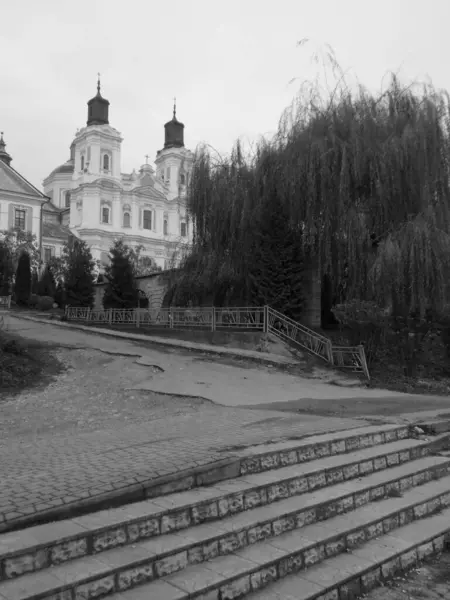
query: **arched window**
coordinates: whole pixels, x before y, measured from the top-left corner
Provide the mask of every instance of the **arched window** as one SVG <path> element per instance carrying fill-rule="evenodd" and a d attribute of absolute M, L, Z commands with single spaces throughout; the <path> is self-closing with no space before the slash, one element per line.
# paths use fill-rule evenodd
<path fill-rule="evenodd" d="M 65 194 L 65 207 L 68 208 L 70 207 L 70 199 L 71 195 L 70 191 L 66 191 Z"/>
<path fill-rule="evenodd" d="M 84 155 L 81 155 L 81 169 L 83 172 L 84 168 L 84 164 L 85 162 Z"/>
<path fill-rule="evenodd" d="M 109 157 L 106 153 L 103 157 L 103 168 L 105 171 L 109 171 L 110 165 L 109 167 L 110 163 Z"/>
<path fill-rule="evenodd" d="M 166 172 L 166 181 L 170 181 L 171 169 L 170 167 L 167 167 Z"/>
<path fill-rule="evenodd" d="M 186 223 L 182 222 L 181 225 L 181 235 L 182 237 L 186 237 L 187 233 L 187 230 Z"/>
<path fill-rule="evenodd" d="M 150 210 L 144 210 L 143 213 L 143 228 L 146 229 L 151 230 L 152 228 L 152 211 Z"/>
<path fill-rule="evenodd" d="M 104 207 L 106 206 L 102 207 L 102 223 L 107 224 L 109 224 L 110 220 L 110 211 L 109 207 Z"/>
<path fill-rule="evenodd" d="M 180 176 L 180 183 L 181 185 L 185 185 L 185 176 L 186 175 L 182 174 Z"/>
<path fill-rule="evenodd" d="M 130 213 L 126 212 L 125 212 L 123 216 L 123 227 L 129 227 L 131 226 L 131 222 Z"/>
<path fill-rule="evenodd" d="M 164 235 L 167 235 L 168 233 L 168 220 L 166 219 L 164 219 L 163 226 L 163 231 Z"/>

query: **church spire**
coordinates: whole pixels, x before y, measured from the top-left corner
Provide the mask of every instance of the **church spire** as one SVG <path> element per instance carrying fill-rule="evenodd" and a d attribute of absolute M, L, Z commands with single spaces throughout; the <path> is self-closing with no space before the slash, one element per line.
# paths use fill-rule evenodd
<path fill-rule="evenodd" d="M 98 73 L 97 89 L 97 93 L 95 97 L 88 101 L 88 115 L 87 126 L 96 125 L 109 124 L 108 116 L 109 108 L 109 101 L 103 98 L 100 91 L 101 86 L 100 81 L 100 73 Z"/>
<path fill-rule="evenodd" d="M 176 117 L 176 98 L 174 98 L 173 112 L 173 116 L 172 120 L 168 122 L 164 125 L 165 131 L 165 141 L 164 148 L 179 147 L 184 147 L 184 124 L 178 121 Z"/>
<path fill-rule="evenodd" d="M 6 145 L 4 141 L 3 135 L 3 131 L 1 131 L 0 134 L 0 160 L 9 166 L 12 160 L 12 158 L 8 153 L 6 150 Z"/>

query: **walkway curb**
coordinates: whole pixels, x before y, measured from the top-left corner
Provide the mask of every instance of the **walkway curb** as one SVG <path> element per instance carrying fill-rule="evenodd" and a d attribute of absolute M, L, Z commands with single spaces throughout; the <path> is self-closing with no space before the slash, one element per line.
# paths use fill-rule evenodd
<path fill-rule="evenodd" d="M 173 493 L 180 492 L 234 478 L 239 476 L 242 458 L 231 456 L 231 457 L 200 466 L 175 472 L 171 474 L 152 479 L 85 498 L 80 499 L 70 503 L 19 517 L 0 523 L 0 534 L 27 528 L 33 526 L 76 517 L 86 514 L 112 508 L 116 508 L 126 504 L 138 502 Z"/>
<path fill-rule="evenodd" d="M 298 365 L 298 361 L 277 355 L 260 353 L 255 351 L 217 346 L 213 346 L 180 340 L 167 339 L 155 336 L 148 336 L 140 334 L 125 333 L 114 330 L 91 327 L 48 319 L 41 319 L 26 315 L 9 313 L 9 317 L 27 320 L 39 323 L 55 325 L 61 327 L 82 331 L 96 335 L 102 335 L 119 339 L 143 342 L 156 345 L 208 353 L 240 358 L 244 358 L 262 363 L 280 366 L 291 366 Z"/>

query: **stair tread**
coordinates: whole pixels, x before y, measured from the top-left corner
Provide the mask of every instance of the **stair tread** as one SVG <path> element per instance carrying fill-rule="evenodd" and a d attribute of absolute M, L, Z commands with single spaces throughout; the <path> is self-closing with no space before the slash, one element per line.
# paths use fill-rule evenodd
<path fill-rule="evenodd" d="M 304 582 L 308 582 L 316 586 L 315 593 L 324 593 L 334 585 L 343 583 L 351 577 L 360 575 L 382 563 L 395 558 L 400 554 L 421 544 L 425 544 L 429 541 L 450 529 L 450 509 L 446 509 L 440 514 L 431 516 L 421 521 L 417 521 L 373 540 L 368 541 L 364 545 L 350 553 L 344 553 L 328 559 L 306 570 L 288 576 L 282 580 L 269 584 L 264 590 L 248 595 L 249 600 L 255 599 L 262 600 L 273 600 L 277 598 L 288 600 L 308 600 L 315 597 L 304 587 Z"/>
<path fill-rule="evenodd" d="M 237 551 L 233 554 L 218 557 L 207 563 L 188 567 L 168 577 L 156 580 L 187 586 L 189 581 L 216 581 L 218 575 L 224 577 L 227 573 L 226 569 L 233 565 L 237 568 L 257 569 L 259 565 L 287 556 L 294 551 L 307 548 L 334 539 L 355 529 L 372 523 L 410 506 L 424 503 L 450 490 L 450 476 L 407 490 L 401 498 L 389 498 L 357 508 L 353 511 L 257 542 Z M 200 525 L 175 534 L 168 534 L 70 561 L 43 571 L 31 573 L 15 579 L 0 582 L 0 598 L 15 599 L 21 597 L 21 590 L 33 591 L 38 574 L 42 586 L 46 580 L 48 587 L 42 589 L 50 593 L 66 584 L 82 583 L 88 576 L 102 577 L 110 574 L 114 570 L 155 559 L 167 552 L 183 552 L 197 540 L 204 542 L 212 540 L 233 530 L 231 526 L 223 529 L 220 522 L 213 527 Z M 232 522 L 234 518 L 228 516 L 227 521 Z M 277 512 L 274 516 L 281 516 L 282 512 Z M 197 529 L 197 536 L 193 533 Z"/>
<path fill-rule="evenodd" d="M 420 544 L 424 544 L 450 529 L 450 508 L 440 514 L 429 517 L 421 521 L 416 521 L 397 530 L 365 543 L 360 549 L 323 560 L 319 564 L 300 571 L 270 584 L 264 589 L 248 595 L 249 600 L 254 598 L 260 600 L 309 600 L 315 598 L 317 594 L 324 594 L 333 586 L 339 583 L 343 583 L 352 577 L 374 568 L 381 563 L 394 558 Z M 177 590 L 184 590 L 185 594 L 177 597 L 186 600 L 195 592 L 208 591 L 208 586 L 226 583 L 231 576 L 242 576 L 258 568 L 256 563 L 237 557 L 241 560 L 232 561 L 233 556 L 218 558 L 206 563 L 188 568 L 163 579 Z M 120 594 L 122 600 L 138 600 L 150 597 L 157 597 L 153 591 L 154 581 L 137 588 Z"/>
<path fill-rule="evenodd" d="M 279 451 L 287 451 L 305 446 L 314 445 L 319 445 L 330 442 L 350 439 L 354 437 L 384 433 L 402 429 L 405 427 L 397 424 L 389 425 L 387 424 L 383 426 L 376 425 L 361 427 L 321 434 L 320 435 L 314 434 L 308 437 L 303 437 L 297 440 L 290 440 L 273 443 L 267 443 L 254 446 L 237 451 L 237 455 L 244 457 L 248 457 L 261 455 Z"/>
<path fill-rule="evenodd" d="M 122 507 L 105 510 L 63 521 L 29 528 L 23 531 L 8 533 L 0 535 L 0 558 L 32 547 L 47 545 L 77 535 L 87 534 L 109 527 L 127 523 L 135 519 L 156 517 L 166 511 L 187 508 L 198 503 L 212 501 L 235 492 L 249 491 L 258 486 L 277 483 L 288 479 L 348 465 L 412 448 L 426 446 L 427 443 L 409 438 L 349 453 L 336 455 L 279 468 L 274 471 L 242 476 L 235 480 L 224 481 L 207 488 L 198 488 L 132 504 Z"/>

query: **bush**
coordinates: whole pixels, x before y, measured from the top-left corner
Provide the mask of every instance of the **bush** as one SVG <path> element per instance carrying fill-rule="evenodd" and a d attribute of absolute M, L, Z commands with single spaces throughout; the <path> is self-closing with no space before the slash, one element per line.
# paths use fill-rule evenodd
<path fill-rule="evenodd" d="M 30 308 L 36 308 L 36 307 L 38 303 L 39 297 L 37 294 L 33 293 L 30 296 L 29 300 L 29 304 L 28 302 Z"/>
<path fill-rule="evenodd" d="M 54 278 L 51 270 L 48 265 L 47 265 L 39 281 L 38 286 L 38 292 L 39 296 L 46 297 L 54 297 L 56 287 Z"/>
<path fill-rule="evenodd" d="M 39 296 L 38 298 L 37 309 L 45 311 L 50 310 L 53 306 L 54 300 L 52 297 L 48 296 Z"/>

